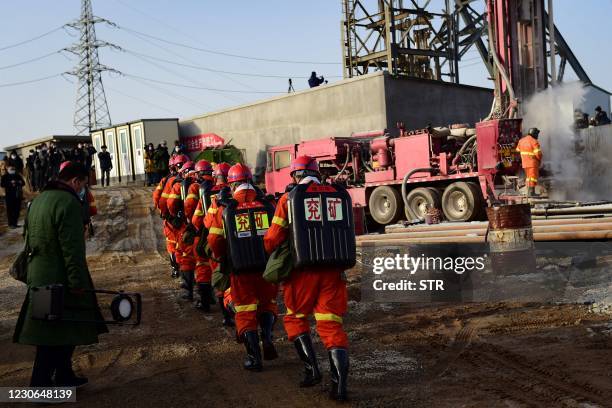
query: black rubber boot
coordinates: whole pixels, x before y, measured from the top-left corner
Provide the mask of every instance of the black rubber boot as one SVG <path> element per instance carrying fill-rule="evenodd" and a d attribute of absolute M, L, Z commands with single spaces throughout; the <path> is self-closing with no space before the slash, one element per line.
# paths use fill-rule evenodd
<path fill-rule="evenodd" d="M 279 358 L 273 342 L 273 329 L 275 321 L 275 317 L 273 313 L 269 312 L 263 312 L 259 317 L 259 325 L 260 323 L 262 341 L 263 355 L 264 360 L 273 360 Z"/>
<path fill-rule="evenodd" d="M 172 271 L 171 272 L 171 277 L 173 278 L 177 278 L 180 276 L 180 272 L 178 263 L 176 261 L 175 256 L 176 255 L 172 254 L 170 256 L 170 263 Z"/>
<path fill-rule="evenodd" d="M 210 308 L 211 302 L 210 304 L 211 292 L 211 285 L 207 283 L 198 283 L 197 287 L 199 299 L 198 300 L 195 307 L 200 310 L 207 313 L 210 312 Z"/>
<path fill-rule="evenodd" d="M 347 388 L 347 383 L 349 367 L 349 362 L 348 351 L 343 348 L 335 348 L 328 351 L 330 366 L 331 383 L 330 398 L 339 401 L 348 401 Z"/>
<path fill-rule="evenodd" d="M 244 368 L 251 371 L 261 371 L 263 367 L 262 363 L 262 359 L 261 352 L 259 344 L 259 336 L 257 331 L 248 331 L 244 333 L 244 342 L 247 354 L 247 356 L 244 362 Z"/>
<path fill-rule="evenodd" d="M 223 297 L 218 297 L 218 300 L 223 317 L 223 321 L 222 323 L 224 327 L 235 327 L 235 322 L 232 313 L 225 306 Z"/>
<path fill-rule="evenodd" d="M 187 271 L 185 272 L 181 272 L 181 278 L 182 276 L 184 287 L 182 284 L 181 286 L 184 290 L 184 294 L 180 297 L 185 300 L 192 301 L 193 299 L 194 271 Z"/>
<path fill-rule="evenodd" d="M 321 382 L 322 377 L 319 369 L 316 355 L 309 332 L 305 333 L 295 338 L 294 343 L 296 349 L 299 357 L 304 364 L 304 378 L 300 383 L 300 387 L 311 387 Z"/>

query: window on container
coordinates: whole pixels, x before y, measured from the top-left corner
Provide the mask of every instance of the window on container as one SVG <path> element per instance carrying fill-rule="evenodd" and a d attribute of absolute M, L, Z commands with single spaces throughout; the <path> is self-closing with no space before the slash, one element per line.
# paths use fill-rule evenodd
<path fill-rule="evenodd" d="M 135 149 L 141 149 L 142 147 L 141 135 L 141 131 L 140 127 L 136 127 L 138 128 L 134 128 L 134 135 Z"/>
<path fill-rule="evenodd" d="M 128 151 L 127 144 L 126 132 L 125 131 L 121 131 L 120 133 L 121 143 L 122 152 L 125 153 Z"/>
<path fill-rule="evenodd" d="M 114 153 L 114 134 L 111 132 L 110 132 L 106 134 L 107 142 L 107 146 L 108 150 L 111 155 Z"/>
<path fill-rule="evenodd" d="M 290 162 L 291 160 L 289 151 L 275 151 L 274 154 L 274 162 L 275 170 L 277 170 L 285 168 L 290 166 Z"/>

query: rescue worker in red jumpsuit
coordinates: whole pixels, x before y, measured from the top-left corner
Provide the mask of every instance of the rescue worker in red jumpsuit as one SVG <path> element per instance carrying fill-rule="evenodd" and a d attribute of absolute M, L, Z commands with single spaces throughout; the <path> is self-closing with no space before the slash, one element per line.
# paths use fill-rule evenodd
<path fill-rule="evenodd" d="M 273 215 L 273 205 L 264 202 L 264 197 L 258 194 L 252 183 L 252 175 L 250 170 L 245 164 L 236 164 L 229 169 L 228 178 L 233 198 L 226 200 L 219 196 L 218 209 L 209 228 L 208 242 L 215 258 L 231 265 L 231 298 L 235 312 L 237 337 L 244 342 L 247 354 L 244 364 L 245 370 L 262 371 L 262 360 L 258 330 L 258 324 L 262 330 L 263 359 L 270 360 L 278 357 L 272 338 L 273 327 L 277 313 L 276 299 L 277 295 L 277 285 L 266 282 L 262 276 L 267 259 L 263 243 L 262 235 L 269 226 L 269 220 Z M 238 253 L 241 246 L 248 245 L 250 250 Z"/>
<path fill-rule="evenodd" d="M 203 249 L 199 248 L 200 240 L 206 238 L 207 230 L 203 229 L 202 217 L 198 215 L 203 212 L 196 209 L 201 208 L 204 202 L 205 207 L 209 201 L 214 181 L 212 174 L 213 169 L 210 163 L 205 160 L 200 160 L 195 164 L 196 181 L 190 185 L 188 194 L 188 198 L 185 204 L 185 214 L 193 229 L 195 238 L 192 252 L 195 260 L 195 280 L 199 298 L 196 303 L 196 308 L 205 312 L 210 312 L 210 307 L 214 302 L 212 291 L 211 278 L 212 272 L 209 258 Z M 203 245 L 207 245 L 204 240 Z"/>
<path fill-rule="evenodd" d="M 526 175 L 527 196 L 530 197 L 536 196 L 535 189 L 538 183 L 539 169 L 542 158 L 542 153 L 538 138 L 540 131 L 536 128 L 530 128 L 527 135 L 519 140 L 516 150 L 520 152 L 522 165 Z"/>
<path fill-rule="evenodd" d="M 164 225 L 164 235 L 166 238 L 166 247 L 169 255 L 173 278 L 179 277 L 179 266 L 176 257 L 176 246 L 177 242 L 176 235 L 176 230 L 170 221 L 171 219 L 167 206 L 167 200 L 175 180 L 178 175 L 178 171 L 184 163 L 190 159 L 184 155 L 178 155 L 171 158 L 169 162 L 170 173 L 166 178 L 162 179 L 153 194 L 154 203 L 159 211 Z"/>
<path fill-rule="evenodd" d="M 305 366 L 305 375 L 299 386 L 308 387 L 320 383 L 322 378 L 310 335 L 309 315 L 314 314 L 318 333 L 328 353 L 332 383 L 330 398 L 337 400 L 347 400 L 347 382 L 349 362 L 348 355 L 348 338 L 342 326 L 343 316 L 347 311 L 347 288 L 343 276 L 344 268 L 331 266 L 310 266 L 292 270 L 288 279 L 283 282 L 284 303 L 287 309 L 284 324 L 289 340 L 293 341 L 298 354 Z M 295 223 L 297 217 L 309 217 L 306 213 L 311 207 L 306 207 L 289 217 L 288 203 L 291 192 L 285 192 L 279 200 L 271 226 L 264 238 L 266 250 L 269 254 L 289 238 L 295 247 L 295 235 L 290 231 L 291 223 Z M 317 187 L 321 184 L 317 161 L 308 156 L 301 156 L 294 159 L 291 165 L 291 175 L 297 189 L 302 184 Z M 320 218 L 325 208 L 316 207 L 315 217 Z M 334 239 L 330 236 L 323 235 L 323 239 Z"/>
<path fill-rule="evenodd" d="M 172 187 L 170 194 L 168 194 L 167 203 L 168 211 L 172 221 L 171 223 L 175 230 L 176 244 L 176 259 L 179 266 L 181 281 L 181 288 L 185 291 L 181 299 L 192 301 L 193 295 L 195 263 L 195 259 L 193 255 L 193 234 L 189 240 L 186 240 L 186 235 L 194 231 L 188 231 L 190 228 L 190 222 L 192 214 L 187 214 L 188 210 L 194 211 L 197 204 L 197 196 L 189 194 L 191 184 L 195 181 L 193 172 L 194 168 L 194 163 L 190 161 L 183 164 L 179 172 L 179 177 L 175 178 Z"/>
<path fill-rule="evenodd" d="M 198 201 L 198 206 L 192 219 L 192 223 L 199 231 L 206 230 L 206 236 L 212 223 L 214 216 L 217 212 L 217 194 L 224 189 L 229 189 L 227 182 L 228 171 L 231 166 L 223 162 L 217 164 L 213 172 L 213 176 L 215 180 L 215 184 L 210 191 L 210 201 L 206 209 L 203 200 Z M 222 325 L 226 327 L 234 327 L 235 325 L 233 314 L 226 306 L 226 302 L 224 302 L 224 293 L 216 290 L 216 296 L 223 316 Z M 209 257 L 208 262 L 211 273 L 219 264 Z M 202 235 L 200 232 L 198 235 Z"/>

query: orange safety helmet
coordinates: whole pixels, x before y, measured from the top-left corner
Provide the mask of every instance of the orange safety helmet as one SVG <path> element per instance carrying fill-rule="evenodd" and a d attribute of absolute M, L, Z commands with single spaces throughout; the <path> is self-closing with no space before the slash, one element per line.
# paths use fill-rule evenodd
<path fill-rule="evenodd" d="M 310 156 L 303 155 L 305 156 L 299 156 L 294 159 L 291 163 L 290 174 L 292 174 L 296 171 L 307 170 L 317 172 L 319 172 L 319 168 L 318 164 L 316 160 Z"/>
<path fill-rule="evenodd" d="M 252 175 L 251 171 L 248 166 L 241 163 L 238 163 L 229 168 L 228 173 L 228 182 L 231 183 L 245 181 L 249 181 L 252 179 Z"/>
<path fill-rule="evenodd" d="M 222 177 L 227 178 L 229 170 L 231 167 L 228 163 L 222 162 L 218 164 L 217 165 L 213 173 L 213 176 L 218 177 Z"/>
<path fill-rule="evenodd" d="M 208 172 L 212 172 L 213 170 L 212 166 L 208 161 L 204 160 L 199 160 L 195 165 L 195 171 L 197 172 L 201 172 L 205 171 Z"/>

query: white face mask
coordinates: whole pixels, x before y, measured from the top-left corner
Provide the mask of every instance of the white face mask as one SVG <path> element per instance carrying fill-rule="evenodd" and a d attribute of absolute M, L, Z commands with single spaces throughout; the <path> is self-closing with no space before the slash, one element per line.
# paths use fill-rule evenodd
<path fill-rule="evenodd" d="M 85 199 L 86 192 L 86 188 L 84 186 L 78 193 L 79 197 L 83 200 Z"/>
<path fill-rule="evenodd" d="M 11 174 L 12 175 L 16 173 L 16 170 L 14 169 L 8 169 L 8 174 Z"/>
<path fill-rule="evenodd" d="M 13 154 L 11 156 L 12 159 L 16 159 L 17 157 L 17 155 Z"/>

